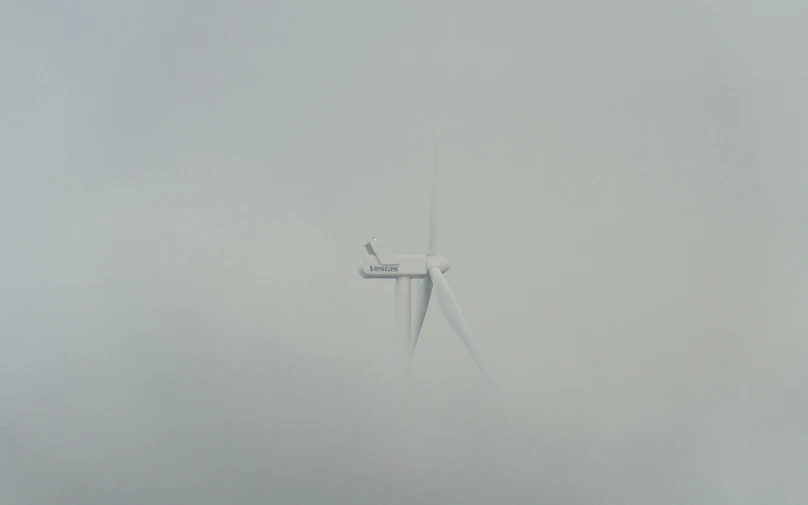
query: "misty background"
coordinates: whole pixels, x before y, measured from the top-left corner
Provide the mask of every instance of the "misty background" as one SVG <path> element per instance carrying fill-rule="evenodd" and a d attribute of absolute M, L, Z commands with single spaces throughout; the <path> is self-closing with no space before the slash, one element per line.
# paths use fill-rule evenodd
<path fill-rule="evenodd" d="M 808 498 L 807 266 L 807 34 L 801 2 L 694 1 L 581 3 L 477 2 L 172 2 L 34 2 L 6 4 L 0 17 L 0 232 L 0 503 L 118 504 L 239 503 L 375 504 L 580 503 L 805 503 Z M 392 337 L 393 282 L 362 280 L 356 271 L 364 242 L 375 235 L 399 253 L 422 253 L 426 248 L 434 143 L 437 147 L 440 247 L 453 266 L 447 275 L 497 384 L 501 402 L 491 401 L 469 356 L 433 302 L 409 372 Z"/>

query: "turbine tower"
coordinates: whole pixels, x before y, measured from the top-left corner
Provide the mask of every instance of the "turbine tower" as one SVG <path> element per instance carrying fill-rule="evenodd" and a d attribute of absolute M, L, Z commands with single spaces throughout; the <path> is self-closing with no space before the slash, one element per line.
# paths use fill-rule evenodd
<path fill-rule="evenodd" d="M 442 313 L 465 345 L 487 382 L 488 377 L 479 352 L 459 305 L 443 274 L 452 267 L 448 260 L 438 254 L 436 206 L 436 172 L 434 174 L 430 218 L 430 231 L 426 254 L 418 255 L 412 254 L 406 255 L 394 254 L 375 238 L 364 245 L 368 255 L 362 258 L 358 269 L 360 276 L 366 279 L 395 279 L 395 338 L 401 341 L 410 343 L 410 358 L 414 353 L 427 311 L 433 289 L 434 289 Z M 412 279 L 416 280 L 415 295 L 415 320 L 413 325 L 412 310 Z"/>

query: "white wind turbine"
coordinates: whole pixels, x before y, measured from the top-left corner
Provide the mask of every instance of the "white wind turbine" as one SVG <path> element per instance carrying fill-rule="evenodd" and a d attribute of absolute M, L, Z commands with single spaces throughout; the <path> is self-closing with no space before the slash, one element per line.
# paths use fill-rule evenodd
<path fill-rule="evenodd" d="M 433 185 L 429 240 L 426 255 L 403 255 L 393 254 L 374 238 L 364 246 L 369 255 L 362 258 L 359 268 L 359 274 L 365 279 L 395 279 L 395 337 L 403 341 L 411 341 L 410 357 L 414 352 L 427 311 L 433 288 L 444 316 L 463 342 L 485 378 L 488 379 L 481 357 L 459 305 L 444 276 L 451 266 L 445 258 L 438 255 L 435 179 Z M 413 325 L 411 283 L 412 279 L 416 279 L 415 296 L 415 320 Z"/>

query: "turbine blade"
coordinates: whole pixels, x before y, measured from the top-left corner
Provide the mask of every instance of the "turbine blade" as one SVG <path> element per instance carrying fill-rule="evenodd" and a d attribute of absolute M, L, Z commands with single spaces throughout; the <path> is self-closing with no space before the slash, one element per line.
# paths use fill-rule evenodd
<path fill-rule="evenodd" d="M 420 333 L 427 311 L 432 291 L 433 284 L 431 278 L 427 277 L 418 282 L 415 287 L 415 308 L 412 332 L 412 344 L 411 353 L 414 354 L 417 343 Z"/>
<path fill-rule="evenodd" d="M 458 303 L 445 278 L 438 267 L 430 267 L 429 274 L 434 284 L 437 299 L 444 316 L 464 343 L 472 357 L 475 361 L 486 380 L 490 383 L 490 380 L 483 364 L 482 359 Z"/>
<path fill-rule="evenodd" d="M 438 246 L 437 235 L 436 199 L 436 187 L 437 169 L 435 166 L 433 177 L 432 199 L 431 203 L 430 220 L 430 232 L 427 250 L 427 255 L 436 255 Z"/>

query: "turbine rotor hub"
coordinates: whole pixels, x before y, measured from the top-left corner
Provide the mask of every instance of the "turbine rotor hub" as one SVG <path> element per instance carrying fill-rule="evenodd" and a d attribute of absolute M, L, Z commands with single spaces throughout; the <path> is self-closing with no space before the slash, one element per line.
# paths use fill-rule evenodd
<path fill-rule="evenodd" d="M 435 267 L 439 269 L 442 273 L 446 273 L 451 267 L 451 263 L 445 258 L 441 256 L 427 256 L 427 269 Z"/>

